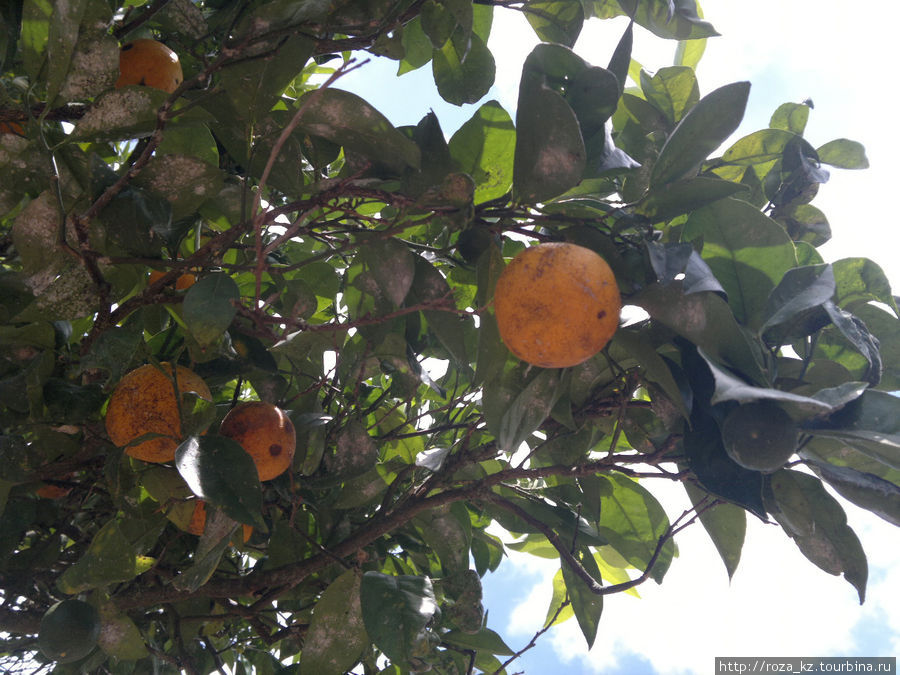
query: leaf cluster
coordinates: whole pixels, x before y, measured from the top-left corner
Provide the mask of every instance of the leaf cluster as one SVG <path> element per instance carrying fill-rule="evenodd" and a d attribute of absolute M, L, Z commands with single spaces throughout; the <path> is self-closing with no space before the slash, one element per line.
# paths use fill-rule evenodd
<path fill-rule="evenodd" d="M 77 596 L 96 607 L 103 626 L 97 650 L 54 671 L 345 673 L 503 673 L 520 653 L 489 626 L 481 589 L 511 550 L 560 560 L 545 628 L 574 616 L 590 646 L 596 637 L 605 596 L 662 580 L 676 556 L 676 533 L 699 520 L 712 539 L 730 576 L 738 569 L 748 514 L 778 523 L 813 565 L 846 579 L 864 599 L 867 557 L 841 506 L 848 500 L 900 525 L 898 308 L 883 271 L 870 259 L 824 260 L 817 249 L 831 236 L 827 218 L 811 203 L 831 168 L 864 169 L 865 150 L 846 138 L 815 146 L 803 136 L 811 105 L 784 103 L 766 128 L 735 140 L 751 85 L 738 81 L 702 95 L 693 69 L 714 29 L 691 0 L 578 1 L 356 0 L 341 3 L 72 0 L 64 5 L 22 0 L 0 9 L 0 121 L 22 126 L 0 136 L 0 662 L 12 670 L 37 658 L 39 619 L 60 599 Z M 569 241 L 598 251 L 613 268 L 627 307 L 610 346 L 580 366 L 538 370 L 516 360 L 501 341 L 491 306 L 494 285 L 509 257 L 536 241 Z M 109 442 L 103 423 L 107 398 L 127 370 L 164 361 L 183 363 L 208 382 L 213 402 L 185 394 L 180 411 L 186 436 L 172 464 L 143 464 Z M 340 82 L 368 54 L 394 58 L 400 74 L 430 64 L 440 96 L 452 103 L 481 103 L 449 139 L 432 112 L 401 128 Z M 219 422 L 237 401 L 258 399 L 288 412 L 298 435 L 293 468 L 262 484 L 237 444 L 217 434 Z M 797 428 L 797 451 L 786 465 L 765 474 L 739 465 L 722 442 L 723 420 L 740 405 L 761 401 L 779 407 Z M 522 11 L 542 41 L 523 62 L 516 113 L 485 97 L 496 76 L 488 41 L 494 11 Z M 173 94 L 134 85 L 116 90 L 118 43 L 137 37 L 159 38 L 180 54 L 186 80 Z M 607 66 L 592 65 L 571 50 L 585 21 L 624 17 L 623 34 Z M 679 42 L 675 64 L 650 73 L 630 59 L 635 29 Z M 660 480 L 683 483 L 692 508 L 671 517 L 652 492 Z M 201 497 L 209 509 L 203 535 L 189 534 L 188 523 Z M 198 279 L 184 291 L 174 285 L 186 273 Z"/>

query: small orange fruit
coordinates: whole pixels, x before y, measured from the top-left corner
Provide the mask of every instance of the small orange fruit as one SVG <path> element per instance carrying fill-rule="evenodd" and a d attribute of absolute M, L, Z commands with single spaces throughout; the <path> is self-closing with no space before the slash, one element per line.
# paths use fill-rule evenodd
<path fill-rule="evenodd" d="M 196 281 L 196 276 L 189 273 L 185 273 L 176 278 L 174 284 L 174 288 L 179 291 L 189 289 Z M 149 283 L 153 283 L 162 277 L 166 272 L 154 269 L 150 271 L 149 279 Z"/>
<path fill-rule="evenodd" d="M 118 88 L 129 85 L 140 85 L 152 87 L 171 93 L 183 82 L 183 73 L 179 59 L 176 53 L 163 43 L 151 39 L 141 38 L 121 46 L 119 65 L 120 74 L 115 86 Z"/>
<path fill-rule="evenodd" d="M 45 483 L 38 487 L 34 492 L 35 495 L 42 498 L 51 500 L 60 499 L 66 496 L 70 493 L 72 488 L 54 484 L 49 484 Z"/>
<path fill-rule="evenodd" d="M 219 433 L 236 441 L 250 454 L 256 465 L 260 481 L 270 480 L 280 475 L 291 467 L 296 445 L 295 432 L 292 422 L 284 412 L 275 405 L 259 401 L 251 401 L 238 404 L 223 419 Z"/>
<path fill-rule="evenodd" d="M 202 536 L 205 530 L 207 514 L 206 507 L 206 502 L 198 499 L 195 503 L 194 509 L 190 520 L 187 525 L 187 531 L 191 534 Z M 252 537 L 253 527 L 246 524 L 242 524 L 242 537 L 244 544 Z"/>
<path fill-rule="evenodd" d="M 20 123 L 12 121 L 8 122 L 0 122 L 0 134 L 9 134 L 24 135 L 24 129 Z"/>
<path fill-rule="evenodd" d="M 621 299 L 614 275 L 606 261 L 592 250 L 570 243 L 545 243 L 527 248 L 516 256 L 503 271 L 497 282 L 494 295 L 494 306 L 501 339 L 517 357 L 533 365 L 549 368 L 567 367 L 581 363 L 597 353 L 608 343 L 618 327 Z"/>
<path fill-rule="evenodd" d="M 144 461 L 159 463 L 173 461 L 178 444 L 183 440 L 180 409 L 180 395 L 191 391 L 200 397 L 212 401 L 212 395 L 202 378 L 186 367 L 176 366 L 177 394 L 172 379 L 172 364 L 162 363 L 164 371 L 151 364 L 144 365 L 126 374 L 118 384 L 108 403 L 106 417 L 106 428 L 111 441 L 119 447 L 124 447 L 126 454 Z M 160 435 L 129 446 L 135 440 L 148 434 Z"/>

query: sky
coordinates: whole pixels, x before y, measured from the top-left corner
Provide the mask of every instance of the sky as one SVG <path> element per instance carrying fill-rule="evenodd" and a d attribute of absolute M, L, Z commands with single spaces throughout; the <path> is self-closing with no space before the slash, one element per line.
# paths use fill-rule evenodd
<path fill-rule="evenodd" d="M 641 598 L 622 595 L 606 597 L 598 635 L 590 652 L 574 619 L 550 631 L 509 670 L 528 674 L 703 675 L 713 672 L 715 656 L 900 656 L 900 576 L 889 571 L 900 568 L 900 537 L 896 527 L 847 503 L 848 521 L 861 540 L 870 562 L 867 601 L 860 607 L 855 590 L 841 578 L 828 575 L 809 563 L 778 526 L 766 524 L 751 516 L 741 562 L 730 584 L 721 560 L 699 524 L 678 536 L 679 553 L 662 585 L 649 582 L 639 587 Z M 702 95 L 732 81 L 748 80 L 753 84 L 744 122 L 734 138 L 767 126 L 770 115 L 782 102 L 814 101 L 805 136 L 815 148 L 838 137 L 859 141 L 865 145 L 871 168 L 863 171 L 834 170 L 814 202 L 828 216 L 834 237 L 819 250 L 828 262 L 858 255 L 880 263 L 894 289 L 900 289 L 897 228 L 892 209 L 884 207 L 884 196 L 894 194 L 894 158 L 900 154 L 896 108 L 891 99 L 896 58 L 895 26 L 900 25 L 900 3 L 877 0 L 856 11 L 846 1 L 830 0 L 703 0 L 702 11 L 722 36 L 710 39 L 697 71 Z M 395 80 L 396 63 L 377 58 L 336 85 L 360 93 L 397 125 L 414 124 L 432 108 L 448 136 L 485 101 L 495 98 L 514 116 L 521 64 L 538 39 L 517 13 L 497 10 L 489 45 L 498 63 L 497 84 L 479 104 L 458 107 L 445 103 L 436 94 L 429 66 Z M 516 553 L 484 579 L 489 622 L 515 650 L 525 645 L 542 624 L 550 597 L 550 580 L 558 567 L 544 560 Z M 594 65 L 606 65 L 625 24 L 619 21 L 588 21 L 574 50 Z M 675 45 L 638 29 L 633 56 L 650 72 L 672 63 Z M 673 520 L 687 506 L 680 485 L 650 485 Z"/>

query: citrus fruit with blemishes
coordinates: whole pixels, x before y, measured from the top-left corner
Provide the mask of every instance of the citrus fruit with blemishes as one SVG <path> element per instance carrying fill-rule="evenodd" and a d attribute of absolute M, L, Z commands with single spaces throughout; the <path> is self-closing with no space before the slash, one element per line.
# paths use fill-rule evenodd
<path fill-rule="evenodd" d="M 156 40 L 141 38 L 123 45 L 120 50 L 119 67 L 120 74 L 115 86 L 118 88 L 129 85 L 140 85 L 152 87 L 171 93 L 183 82 L 183 71 L 177 54 L 166 45 Z"/>
<path fill-rule="evenodd" d="M 794 453 L 798 443 L 799 427 L 789 414 L 773 401 L 761 400 L 743 404 L 729 412 L 722 425 L 721 433 L 724 446 L 728 455 L 736 462 L 747 469 L 764 472 L 773 472 L 783 467 Z"/>
<path fill-rule="evenodd" d="M 501 339 L 518 358 L 539 367 L 556 368 L 577 365 L 599 352 L 608 342 L 617 329 L 621 304 L 621 298 L 613 272 L 604 259 L 592 250 L 570 243 L 544 243 L 527 248 L 513 258 L 499 277 L 494 291 L 494 307 Z"/>
<path fill-rule="evenodd" d="M 24 129 L 20 123 L 12 121 L 7 122 L 0 122 L 0 134 L 9 134 L 24 135 Z"/>
<path fill-rule="evenodd" d="M 206 501 L 198 499 L 194 503 L 194 508 L 186 528 L 189 533 L 199 536 L 203 535 L 205 531 L 207 516 Z M 253 527 L 246 524 L 242 524 L 242 537 L 244 544 L 252 537 Z"/>
<path fill-rule="evenodd" d="M 174 282 L 174 288 L 179 291 L 189 289 L 196 281 L 196 276 L 190 273 L 184 273 L 177 277 Z M 166 272 L 154 269 L 150 271 L 149 279 L 149 283 L 152 284 L 162 277 Z"/>
<path fill-rule="evenodd" d="M 38 635 L 38 646 L 46 657 L 62 663 L 71 662 L 85 657 L 94 649 L 100 636 L 101 622 L 99 614 L 93 606 L 81 600 L 72 598 L 60 601 L 52 606 L 41 619 Z"/>
<path fill-rule="evenodd" d="M 123 447 L 128 455 L 144 461 L 160 463 L 174 460 L 176 448 L 184 437 L 181 420 L 181 395 L 190 392 L 207 401 L 212 401 L 212 394 L 202 378 L 186 367 L 177 366 L 173 372 L 171 364 L 161 363 L 162 369 L 150 364 L 142 366 L 126 374 L 116 387 L 108 403 L 105 423 L 110 440 L 119 447 Z M 133 444 L 139 438 L 149 433 L 157 436 Z"/>
<path fill-rule="evenodd" d="M 280 475 L 290 468 L 294 455 L 296 442 L 294 426 L 286 414 L 275 405 L 260 401 L 249 401 L 238 404 L 224 418 L 220 427 L 220 434 L 238 442 L 253 459 L 258 472 L 260 482 L 270 480 Z"/>

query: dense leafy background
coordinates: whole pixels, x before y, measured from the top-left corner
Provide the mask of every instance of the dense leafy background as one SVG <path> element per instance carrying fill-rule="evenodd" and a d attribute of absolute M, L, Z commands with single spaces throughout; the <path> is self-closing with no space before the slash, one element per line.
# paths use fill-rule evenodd
<path fill-rule="evenodd" d="M 702 95 L 693 68 L 714 25 L 699 17 L 693 2 L 535 2 L 510 8 L 465 2 L 349 2 L 333 8 L 290 2 L 155 2 L 118 7 L 102 0 L 79 0 L 62 9 L 30 0 L 3 7 L 1 119 L 22 124 L 22 134 L 0 134 L 1 321 L 0 569 L 5 665 L 34 655 L 39 618 L 58 599 L 77 595 L 97 607 L 104 625 L 99 647 L 81 666 L 115 672 L 244 670 L 317 672 L 498 672 L 517 649 L 484 623 L 480 583 L 510 549 L 561 560 L 547 624 L 574 616 L 589 645 L 596 638 L 603 595 L 662 580 L 676 552 L 674 533 L 691 522 L 703 523 L 731 575 L 739 563 L 747 514 L 776 522 L 814 564 L 866 593 L 866 556 L 831 491 L 898 524 L 897 307 L 885 275 L 870 259 L 823 260 L 816 249 L 830 237 L 829 220 L 811 203 L 828 170 L 865 168 L 863 147 L 845 138 L 814 146 L 803 137 L 810 107 L 787 103 L 773 112 L 768 128 L 730 142 L 746 107 L 749 84 L 741 81 Z M 178 456 L 218 448 L 217 423 L 236 399 L 262 398 L 288 409 L 301 438 L 293 473 L 259 486 L 238 462 L 153 467 L 130 459 L 109 443 L 102 424 L 105 399 L 125 371 L 152 360 L 179 360 L 203 375 L 215 394 L 215 410 L 190 405 L 194 437 Z M 500 343 L 490 306 L 493 282 L 524 240 L 569 240 L 600 251 L 615 269 L 631 318 L 601 355 L 566 372 L 527 368 Z M 340 83 L 364 50 L 395 58 L 400 73 L 429 65 L 445 100 L 481 106 L 448 140 L 433 113 L 401 129 Z M 802 429 L 796 461 L 771 475 L 742 469 L 725 452 L 719 427 L 734 406 L 761 399 L 782 407 Z M 515 115 L 483 98 L 494 80 L 493 58 L 486 46 L 494 11 L 523 11 L 543 43 L 524 61 Z M 148 34 L 164 40 L 181 55 L 187 82 L 173 96 L 139 87 L 115 90 L 118 43 Z M 570 50 L 585 20 L 625 14 L 635 17 L 609 64 L 589 64 Z M 680 41 L 678 63 L 650 74 L 629 59 L 632 30 Z M 206 536 L 182 532 L 195 472 L 205 473 L 213 515 Z M 683 482 L 696 509 L 670 521 L 652 493 L 658 480 Z M 201 279 L 185 293 L 168 284 L 189 269 Z M 69 490 L 57 500 L 35 494 L 42 484 Z M 243 543 L 235 520 L 255 526 Z M 168 272 L 149 284 L 150 268 Z"/>

